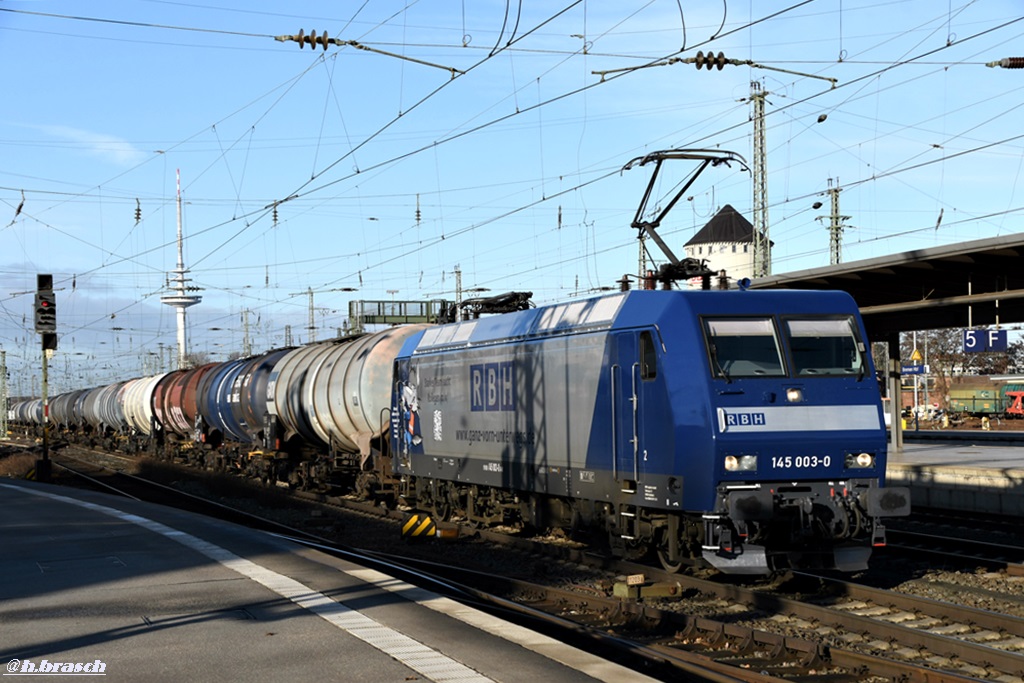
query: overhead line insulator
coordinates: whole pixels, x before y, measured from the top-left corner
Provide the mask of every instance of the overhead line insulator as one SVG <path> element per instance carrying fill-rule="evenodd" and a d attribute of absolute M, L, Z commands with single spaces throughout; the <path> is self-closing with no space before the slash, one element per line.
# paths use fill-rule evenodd
<path fill-rule="evenodd" d="M 1024 69 L 1024 57 L 1012 57 L 1008 58 L 1004 58 L 1000 60 L 986 63 L 986 66 L 991 67 L 999 67 L 1009 69 Z"/>
<path fill-rule="evenodd" d="M 698 70 L 705 66 L 709 71 L 716 66 L 718 70 L 722 70 L 726 63 L 731 63 L 731 60 L 727 59 L 722 51 L 715 55 L 710 51 L 705 55 L 702 51 L 698 51 L 694 61 Z"/>
<path fill-rule="evenodd" d="M 790 70 L 756 63 L 750 60 L 743 60 L 727 58 L 722 51 L 716 55 L 710 51 L 705 55 L 702 51 L 698 51 L 697 56 L 684 58 L 674 57 L 665 60 L 654 62 L 638 67 L 630 67 L 590 72 L 602 76 L 602 81 L 609 74 L 656 66 L 663 66 L 678 63 L 695 64 L 698 70 L 705 66 L 709 71 L 714 67 L 721 71 L 726 64 L 772 70 L 795 75 L 829 81 L 834 89 L 838 81 L 833 78 Z M 1011 58 L 1003 62 L 1013 61 L 1019 58 Z M 988 65 L 993 66 L 1000 64 L 995 62 Z M 1022 68 L 1017 66 L 1006 68 Z"/>
<path fill-rule="evenodd" d="M 346 46 L 396 58 L 432 67 L 443 69 L 451 73 L 452 77 L 466 73 L 457 68 L 435 64 L 407 56 L 389 52 L 361 44 L 356 41 L 331 38 L 325 30 L 319 37 L 314 29 L 307 37 L 301 29 L 297 35 L 280 35 L 274 37 L 276 41 L 282 42 L 297 41 L 301 50 L 305 44 L 310 44 L 313 50 L 318 44 L 326 51 L 328 45 Z"/>
<path fill-rule="evenodd" d="M 287 35 L 275 36 L 276 40 L 282 42 L 294 41 L 298 43 L 301 50 L 308 43 L 314 50 L 319 44 L 326 51 L 329 44 L 338 45 L 343 45 L 345 42 L 330 38 L 326 29 L 319 37 L 314 29 L 309 35 L 305 35 L 304 30 L 300 29 L 297 35 Z"/>

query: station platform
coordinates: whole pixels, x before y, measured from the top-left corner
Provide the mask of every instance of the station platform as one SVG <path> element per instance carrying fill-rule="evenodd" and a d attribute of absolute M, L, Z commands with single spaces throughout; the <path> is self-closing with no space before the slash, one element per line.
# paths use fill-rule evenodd
<path fill-rule="evenodd" d="M 902 451 L 888 450 L 887 484 L 893 486 L 908 486 L 911 491 L 912 506 L 931 507 L 1004 515 L 1024 515 L 1024 450 L 1020 436 L 941 432 L 924 433 L 912 438 L 908 431 L 906 439 L 916 438 L 913 442 L 905 441 Z"/>
<path fill-rule="evenodd" d="M 388 576 L 257 531 L 167 508 L 108 495 L 12 479 L 0 479 L 0 577 L 0 661 L 7 675 L 68 673 L 105 675 L 122 681 L 278 681 L 315 680 L 396 683 L 408 681 L 534 683 L 539 681 L 648 683 L 654 679 Z"/>

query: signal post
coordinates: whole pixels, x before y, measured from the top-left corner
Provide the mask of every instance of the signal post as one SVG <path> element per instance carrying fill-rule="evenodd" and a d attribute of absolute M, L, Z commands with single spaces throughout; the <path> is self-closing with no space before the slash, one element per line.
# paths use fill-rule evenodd
<path fill-rule="evenodd" d="M 42 441 L 42 458 L 36 461 L 36 477 L 38 481 L 50 481 L 52 469 L 49 453 L 48 434 L 49 429 L 48 408 L 48 359 L 57 346 L 56 323 L 56 305 L 52 274 L 37 274 L 37 287 L 34 310 L 35 318 L 35 331 L 41 335 L 41 381 L 42 421 L 43 430 Z"/>

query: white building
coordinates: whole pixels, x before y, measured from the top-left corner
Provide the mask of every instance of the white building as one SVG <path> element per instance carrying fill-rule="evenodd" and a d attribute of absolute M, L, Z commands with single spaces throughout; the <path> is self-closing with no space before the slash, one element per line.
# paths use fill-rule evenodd
<path fill-rule="evenodd" d="M 727 203 L 712 218 L 684 247 L 687 257 L 705 261 L 708 267 L 715 272 L 726 271 L 731 287 L 740 279 L 752 277 L 754 253 L 752 224 Z M 769 250 L 773 244 L 769 241 Z"/>

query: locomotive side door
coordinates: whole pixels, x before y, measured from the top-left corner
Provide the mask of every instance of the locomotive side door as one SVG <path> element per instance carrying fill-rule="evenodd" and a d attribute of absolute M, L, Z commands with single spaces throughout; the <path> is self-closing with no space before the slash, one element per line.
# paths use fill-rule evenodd
<path fill-rule="evenodd" d="M 642 476 L 647 455 L 645 434 L 647 430 L 646 415 L 646 405 L 650 399 L 652 391 L 651 381 L 657 374 L 656 355 L 653 336 L 649 330 L 628 332 L 616 336 L 615 359 L 611 367 L 613 468 L 615 479 L 621 484 L 624 491 L 633 492 Z"/>

